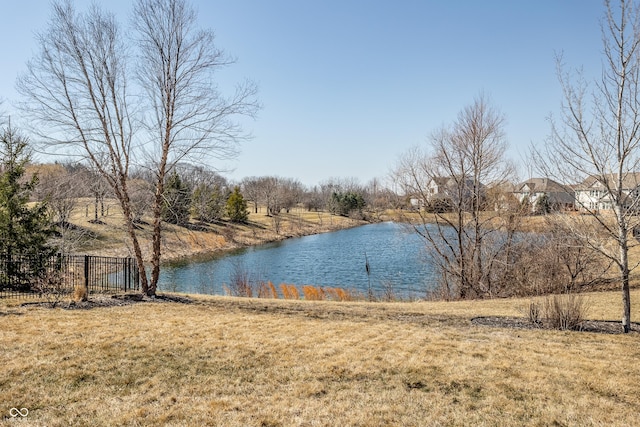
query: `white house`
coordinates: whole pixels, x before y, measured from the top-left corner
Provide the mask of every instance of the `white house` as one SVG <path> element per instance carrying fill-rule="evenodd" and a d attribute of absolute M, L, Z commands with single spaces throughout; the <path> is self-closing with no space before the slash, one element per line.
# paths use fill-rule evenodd
<path fill-rule="evenodd" d="M 612 209 L 612 198 L 606 187 L 605 182 L 597 177 L 591 176 L 575 187 L 575 199 L 576 207 L 580 210 L 600 211 Z M 637 209 L 640 202 L 640 172 L 634 172 L 623 175 L 621 191 L 626 199 L 624 205 L 627 209 L 635 206 Z M 617 184 L 618 178 L 618 174 L 610 174 L 605 177 L 608 182 L 610 187 L 615 188 Z"/>

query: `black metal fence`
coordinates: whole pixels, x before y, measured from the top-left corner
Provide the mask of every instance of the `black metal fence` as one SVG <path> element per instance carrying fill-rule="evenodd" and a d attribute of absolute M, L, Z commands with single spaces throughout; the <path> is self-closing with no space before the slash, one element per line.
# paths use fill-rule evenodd
<path fill-rule="evenodd" d="M 95 292 L 104 293 L 139 290 L 139 270 L 135 259 L 81 255 L 58 255 L 45 260 L 35 257 L 0 257 L 0 297 L 20 297 L 31 296 L 38 297 L 48 292 L 67 293 L 73 293 L 76 288 L 85 287 L 90 293 Z"/>

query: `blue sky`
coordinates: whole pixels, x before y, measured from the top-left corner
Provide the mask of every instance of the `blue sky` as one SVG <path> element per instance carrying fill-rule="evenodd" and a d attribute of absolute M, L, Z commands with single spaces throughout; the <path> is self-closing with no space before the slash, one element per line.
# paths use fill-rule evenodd
<path fill-rule="evenodd" d="M 244 122 L 254 139 L 244 144 L 240 156 L 233 162 L 214 164 L 216 168 L 230 170 L 225 176 L 237 180 L 247 176 L 275 175 L 297 179 L 310 186 L 332 177 L 357 177 L 363 184 L 375 177 L 384 178 L 402 153 L 414 145 L 424 144 L 433 131 L 455 120 L 458 112 L 483 92 L 507 118 L 508 156 L 518 163 L 530 144 L 541 144 L 549 133 L 548 116 L 557 112 L 562 97 L 556 76 L 555 53 L 564 52 L 565 63 L 573 67 L 583 66 L 587 75 L 598 76 L 602 58 L 600 22 L 604 9 L 602 0 L 460 0 L 456 1 L 274 0 L 194 1 L 201 26 L 214 29 L 218 46 L 239 59 L 237 63 L 219 73 L 219 83 L 223 93 L 245 77 L 255 81 L 260 87 L 260 100 L 264 107 L 255 121 Z M 0 30 L 2 45 L 2 65 L 0 69 L 0 98 L 6 100 L 1 108 L 14 116 L 11 105 L 18 97 L 14 89 L 15 78 L 35 51 L 35 33 L 46 26 L 51 4 L 46 0 L 0 1 L 4 18 Z M 103 3 L 127 20 L 132 1 L 113 0 Z M 76 0 L 76 5 L 81 9 L 91 2 Z"/>

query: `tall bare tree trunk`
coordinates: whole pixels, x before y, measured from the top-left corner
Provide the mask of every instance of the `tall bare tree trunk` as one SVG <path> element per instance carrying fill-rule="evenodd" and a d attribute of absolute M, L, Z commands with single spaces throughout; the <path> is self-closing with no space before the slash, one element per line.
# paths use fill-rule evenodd
<path fill-rule="evenodd" d="M 626 333 L 630 332 L 631 318 L 630 290 L 629 285 L 630 271 L 628 257 L 628 230 L 624 221 L 619 221 L 618 226 L 619 263 L 618 263 L 620 274 L 622 298 L 622 322 L 623 332 Z M 617 214 L 618 218 L 622 218 L 622 215 Z"/>
<path fill-rule="evenodd" d="M 164 202 L 164 192 L 166 172 L 166 167 L 169 145 L 166 141 L 163 146 L 162 155 L 158 168 L 155 197 L 153 208 L 153 224 L 152 247 L 152 267 L 151 282 L 148 293 L 150 295 L 154 295 L 156 291 L 160 273 L 161 251 L 162 225 L 162 210 Z"/>
<path fill-rule="evenodd" d="M 562 117 L 560 124 L 551 118 L 552 134 L 544 153 L 536 153 L 536 157 L 542 160 L 541 168 L 549 175 L 568 182 L 579 182 L 587 190 L 595 184 L 602 190 L 615 217 L 615 223 L 607 221 L 600 213 L 603 207 L 599 200 L 586 202 L 577 197 L 579 208 L 590 215 L 591 224 L 584 221 L 583 227 L 574 227 L 574 234 L 582 239 L 586 245 L 597 250 L 611 262 L 617 264 L 622 294 L 622 327 L 624 332 L 629 332 L 631 321 L 629 278 L 631 271 L 629 264 L 629 251 L 636 243 L 629 240 L 628 233 L 640 224 L 637 213 L 640 206 L 638 191 L 640 187 L 640 89 L 640 10 L 638 4 L 627 0 L 607 0 L 602 28 L 603 54 L 604 58 L 601 76 L 590 87 L 580 72 L 571 74 L 563 70 L 562 57 L 558 58 L 558 73 L 563 92 Z M 586 232 L 596 222 L 600 233 Z M 615 241 L 615 248 L 605 243 L 605 239 Z"/>
<path fill-rule="evenodd" d="M 136 20 L 134 24 L 139 36 L 140 48 L 138 79 L 150 102 L 152 113 L 147 116 L 145 122 L 149 137 L 156 142 L 154 154 L 161 157 L 149 159 L 155 166 L 156 180 L 153 210 L 152 269 L 148 294 L 153 295 L 156 290 L 160 272 L 162 224 L 161 214 L 164 201 L 165 177 L 178 162 L 194 157 L 201 163 L 204 159 L 233 157 L 236 153 L 235 144 L 243 139 L 243 130 L 231 119 L 237 115 L 253 116 L 259 107 L 255 98 L 257 88 L 249 82 L 238 86 L 235 95 L 229 99 L 223 98 L 218 92 L 212 75 L 219 69 L 234 62 L 214 46 L 213 32 L 196 28 L 196 15 L 194 9 L 184 0 L 136 0 L 134 10 Z"/>
<path fill-rule="evenodd" d="M 238 85 L 233 96 L 225 98 L 217 90 L 213 73 L 234 62 L 214 46 L 214 32 L 197 28 L 195 11 L 186 0 L 136 0 L 131 22 L 137 32 L 136 43 L 125 40 L 114 15 L 106 12 L 96 5 L 86 13 L 77 13 L 70 0 L 54 0 L 52 17 L 48 30 L 39 36 L 40 51 L 18 83 L 19 90 L 28 99 L 24 109 L 33 119 L 42 138 L 55 152 L 60 146 L 81 153 L 106 181 L 119 201 L 140 271 L 143 293 L 155 295 L 160 270 L 162 225 L 161 220 L 165 175 L 179 162 L 195 159 L 199 162 L 220 158 L 227 158 L 237 154 L 236 144 L 247 137 L 235 120 L 238 115 L 253 116 L 259 108 L 256 86 L 250 82 Z M 145 157 L 157 179 L 153 210 L 152 265 L 151 282 L 148 281 L 127 185 L 130 164 L 134 161 L 139 164 L 145 163 Z M 129 85 L 127 80 L 134 69 L 137 65 L 138 86 Z M 139 90 L 134 96 L 139 103 L 135 111 L 128 108 L 134 97 L 128 92 L 131 88 Z"/>

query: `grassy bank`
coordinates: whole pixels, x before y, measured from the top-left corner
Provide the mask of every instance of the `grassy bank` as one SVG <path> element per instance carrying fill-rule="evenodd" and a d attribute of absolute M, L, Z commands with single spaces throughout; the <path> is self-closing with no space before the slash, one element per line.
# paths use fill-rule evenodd
<path fill-rule="evenodd" d="M 282 240 L 287 238 L 321 233 L 366 224 L 362 221 L 334 215 L 325 212 L 308 212 L 299 208 L 294 208 L 288 213 L 284 212 L 276 217 L 266 216 L 264 207 L 257 213 L 251 212 L 247 224 L 239 224 L 223 222 L 215 224 L 206 224 L 192 223 L 188 228 L 163 223 L 162 256 L 163 260 L 169 260 L 208 254 L 236 248 Z M 114 200 L 107 201 L 104 215 L 99 215 L 99 223 L 92 223 L 94 217 L 92 200 L 81 199 L 70 220 L 76 229 L 71 236 L 75 252 L 106 256 L 133 256 L 132 250 L 118 205 Z M 152 226 L 148 223 L 141 223 L 138 229 L 144 258 L 150 259 Z"/>
<path fill-rule="evenodd" d="M 344 303 L 237 299 L 221 297 L 194 297 L 194 303 L 148 302 L 86 310 L 49 309 L 0 300 L 0 422 L 7 425 L 64 426 L 136 425 L 313 426 L 449 425 L 616 426 L 635 425 L 640 407 L 640 334 L 620 335 L 497 328 L 472 324 L 474 316 L 519 316 L 529 300 L 399 303 Z M 619 293 L 589 293 L 590 319 L 618 320 L 619 316 Z M 27 419 L 10 418 L 10 408 L 29 408 Z M 633 291 L 632 301 L 640 299 L 640 291 Z M 636 303 L 633 319 L 640 318 Z"/>

